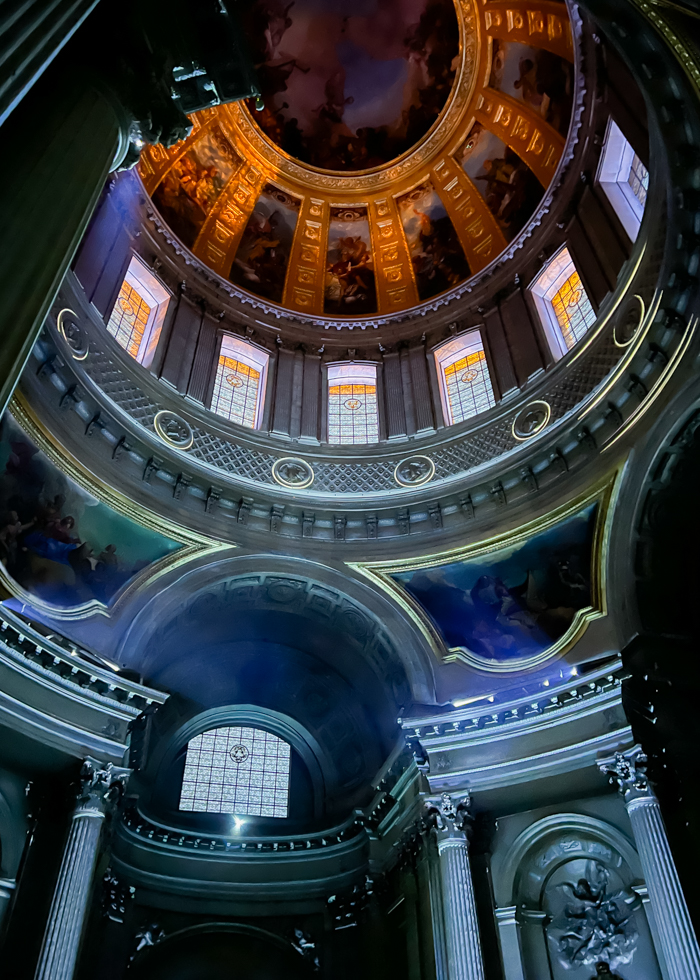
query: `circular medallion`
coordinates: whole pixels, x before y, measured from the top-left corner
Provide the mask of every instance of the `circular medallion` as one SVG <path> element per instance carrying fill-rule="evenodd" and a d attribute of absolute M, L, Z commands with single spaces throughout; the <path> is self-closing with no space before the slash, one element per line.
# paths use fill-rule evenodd
<path fill-rule="evenodd" d="M 616 321 L 613 331 L 613 339 L 616 346 L 622 348 L 629 346 L 635 338 L 644 320 L 646 309 L 645 304 L 641 296 L 637 294 L 629 298 L 623 307 Z"/>
<path fill-rule="evenodd" d="M 476 379 L 478 375 L 478 371 L 472 369 L 464 373 L 460 378 L 460 382 L 467 384 L 472 382 Z"/>
<path fill-rule="evenodd" d="M 70 349 L 74 359 L 81 361 L 87 357 L 89 349 L 89 339 L 86 331 L 77 321 L 77 314 L 69 308 L 64 308 L 59 313 L 57 319 L 57 329 Z"/>
<path fill-rule="evenodd" d="M 164 442 L 171 447 L 183 450 L 189 449 L 193 443 L 193 433 L 189 424 L 179 416 L 171 411 L 164 410 L 158 412 L 154 420 L 155 431 Z"/>
<path fill-rule="evenodd" d="M 394 472 L 394 477 L 397 483 L 402 486 L 417 486 L 429 482 L 435 474 L 435 466 L 433 462 L 429 457 L 421 455 L 416 455 L 405 459 L 398 463 Z"/>
<path fill-rule="evenodd" d="M 344 404 L 346 408 L 350 411 L 355 411 L 359 409 L 362 405 L 362 401 L 358 399 L 347 399 Z"/>
<path fill-rule="evenodd" d="M 272 467 L 272 476 L 277 483 L 288 488 L 298 490 L 310 487 L 314 479 L 314 472 L 311 466 L 303 459 L 292 457 L 285 457 L 275 461 Z"/>
<path fill-rule="evenodd" d="M 521 410 L 515 418 L 512 425 L 512 435 L 519 441 L 524 441 L 535 436 L 545 428 L 551 418 L 551 407 L 546 401 L 537 400 L 530 403 Z"/>
<path fill-rule="evenodd" d="M 233 388 L 240 388 L 243 384 L 243 380 L 239 375 L 235 374 L 229 374 L 226 378 L 227 383 Z"/>
<path fill-rule="evenodd" d="M 250 754 L 248 748 L 242 744 L 236 744 L 229 751 L 229 755 L 233 762 L 239 765 L 246 761 L 249 757 Z"/>

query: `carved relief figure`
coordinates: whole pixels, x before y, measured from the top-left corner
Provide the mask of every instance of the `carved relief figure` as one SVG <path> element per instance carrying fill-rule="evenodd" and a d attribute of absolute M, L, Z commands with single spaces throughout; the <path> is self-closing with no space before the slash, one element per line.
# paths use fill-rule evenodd
<path fill-rule="evenodd" d="M 634 921 L 634 913 L 641 901 L 634 892 L 610 889 L 610 872 L 603 864 L 592 860 L 585 862 L 584 875 L 575 882 L 566 882 L 558 886 L 561 893 L 562 907 L 548 927 L 548 937 L 562 965 L 570 969 L 580 966 L 596 967 L 597 975 L 606 976 L 605 968 L 631 962 L 637 946 L 638 934 Z"/>
<path fill-rule="evenodd" d="M 376 0 L 356 11 L 339 7 L 330 0 L 257 0 L 247 15 L 247 29 L 266 108 L 253 116 L 268 137 L 287 153 L 320 168 L 344 171 L 376 167 L 404 153 L 427 133 L 436 120 L 452 88 L 458 58 L 459 34 L 453 0 Z"/>
<path fill-rule="evenodd" d="M 275 302 L 281 302 L 286 273 L 300 207 L 300 201 L 271 184 L 266 184 L 249 219 L 234 260 L 229 277 L 236 284 L 258 295 Z"/>
<path fill-rule="evenodd" d="M 333 314 L 340 313 L 351 316 L 372 313 L 377 309 L 376 291 L 368 220 L 366 208 L 332 208 L 329 230 L 329 242 L 325 286 L 324 312 Z"/>

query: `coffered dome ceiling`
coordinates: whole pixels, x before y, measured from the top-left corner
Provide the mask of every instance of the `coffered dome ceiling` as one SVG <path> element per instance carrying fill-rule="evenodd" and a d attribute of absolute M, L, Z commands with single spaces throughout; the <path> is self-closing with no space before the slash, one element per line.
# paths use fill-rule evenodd
<path fill-rule="evenodd" d="M 536 5 L 493 0 L 358 0 L 349 16 L 333 0 L 257 0 L 249 12 L 248 29 L 263 94 L 263 107 L 237 102 L 195 114 L 191 137 L 171 148 L 147 147 L 139 170 L 146 189 L 172 230 L 199 259 L 243 291 L 302 316 L 360 318 L 404 312 L 460 285 L 490 264 L 525 227 L 554 176 L 563 153 L 573 104 L 574 50 L 566 5 L 550 0 Z"/>

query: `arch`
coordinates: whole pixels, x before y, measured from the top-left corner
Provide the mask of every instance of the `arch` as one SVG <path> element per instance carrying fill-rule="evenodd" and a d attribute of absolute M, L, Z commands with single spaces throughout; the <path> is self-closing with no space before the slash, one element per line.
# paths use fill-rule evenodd
<path fill-rule="evenodd" d="M 561 865 L 575 858 L 599 859 L 606 856 L 597 849 L 600 845 L 614 850 L 620 859 L 618 865 L 624 862 L 630 870 L 633 879 L 642 878 L 637 852 L 627 837 L 617 828 L 607 822 L 591 816 L 577 813 L 559 813 L 538 820 L 525 829 L 514 842 L 508 855 L 508 861 L 501 879 L 496 885 L 499 906 L 512 906 L 526 904 L 533 908 L 540 908 L 542 892 L 550 876 Z M 530 873 L 526 882 L 523 878 L 523 868 L 528 858 L 533 859 L 537 852 L 543 848 L 548 840 L 565 837 L 572 834 L 573 838 L 570 842 L 563 841 L 558 849 L 551 844 L 547 860 L 538 862 L 542 870 L 539 876 Z M 587 837 L 589 846 L 583 846 Z M 573 834 L 580 836 L 578 842 Z M 547 858 L 547 851 L 542 857 Z"/>
<path fill-rule="evenodd" d="M 147 980 L 231 980 L 240 980 L 249 975 L 245 970 L 254 966 L 257 980 L 277 980 L 281 975 L 293 980 L 302 980 L 313 975 L 313 951 L 305 955 L 299 948 L 268 930 L 242 923 L 213 922 L 201 924 L 180 930 L 145 948 L 135 956 L 127 971 L 127 976 Z M 220 952 L 229 953 L 229 957 L 218 957 Z M 220 958 L 228 961 L 222 965 Z M 236 957 L 230 955 L 235 950 Z"/>

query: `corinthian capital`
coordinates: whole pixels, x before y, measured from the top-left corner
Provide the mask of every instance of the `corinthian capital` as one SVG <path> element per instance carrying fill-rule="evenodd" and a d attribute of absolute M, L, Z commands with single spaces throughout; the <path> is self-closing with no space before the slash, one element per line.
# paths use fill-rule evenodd
<path fill-rule="evenodd" d="M 110 763 L 104 764 L 91 758 L 84 759 L 80 775 L 80 790 L 76 809 L 89 812 L 93 811 L 103 813 L 118 800 L 131 773 L 132 769 L 117 767 Z"/>
<path fill-rule="evenodd" d="M 598 763 L 600 770 L 610 777 L 610 781 L 616 783 L 620 792 L 626 800 L 633 796 L 644 795 L 653 795 L 646 772 L 647 764 L 647 758 L 642 749 L 638 744 L 627 752 L 617 753 L 612 757 Z"/>
<path fill-rule="evenodd" d="M 439 797 L 433 798 L 426 801 L 426 822 L 437 832 L 439 837 L 466 837 L 473 819 L 469 811 L 472 799 L 468 793 L 455 801 L 450 794 L 444 793 Z"/>

